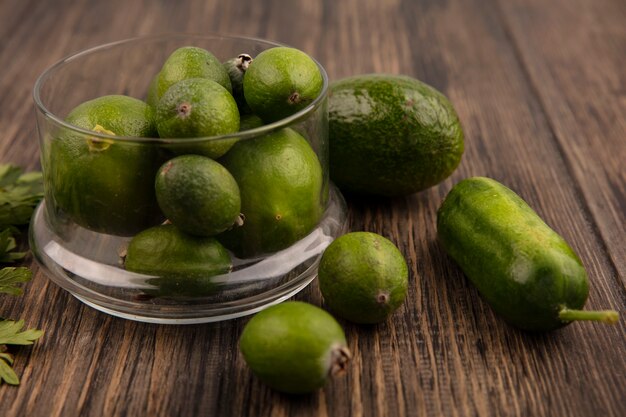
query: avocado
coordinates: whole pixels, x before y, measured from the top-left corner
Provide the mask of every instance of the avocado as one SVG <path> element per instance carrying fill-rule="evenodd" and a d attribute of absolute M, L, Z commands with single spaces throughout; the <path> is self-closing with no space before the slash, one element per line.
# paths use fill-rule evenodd
<path fill-rule="evenodd" d="M 342 191 L 363 194 L 389 196 L 406 195 L 423 190 L 440 182 L 451 174 L 459 164 L 464 150 L 464 135 L 456 112 L 445 96 L 430 86 L 418 80 L 407 76 L 370 74 L 350 77 L 331 83 L 329 98 L 329 131 L 330 177 Z"/>

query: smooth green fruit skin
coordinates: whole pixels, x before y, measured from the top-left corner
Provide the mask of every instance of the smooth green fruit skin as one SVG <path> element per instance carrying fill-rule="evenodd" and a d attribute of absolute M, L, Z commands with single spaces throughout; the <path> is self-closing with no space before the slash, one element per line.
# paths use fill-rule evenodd
<path fill-rule="evenodd" d="M 347 346 L 345 335 L 341 327 L 332 316 L 323 310 L 307 303 L 297 302 L 284 302 L 260 312 L 251 319 L 244 329 L 240 339 L 240 349 L 247 363 L 257 377 L 274 389 L 283 392 L 295 394 L 312 392 L 322 387 L 328 378 L 331 362 L 331 355 L 334 348 Z"/>
<path fill-rule="evenodd" d="M 90 136 L 64 130 L 62 134 L 51 141 L 49 172 L 46 176 L 48 201 L 52 201 L 54 206 L 62 210 L 76 223 L 93 231 L 110 234 L 128 236 L 155 224 L 162 220 L 162 215 L 158 207 L 154 191 L 154 177 L 162 161 L 159 151 L 154 146 L 122 141 L 108 142 Z M 89 130 L 99 125 L 119 136 L 156 137 L 153 110 L 142 101 L 126 96 L 104 96 L 81 104 L 71 111 L 65 122 Z"/>
<path fill-rule="evenodd" d="M 219 84 L 211 80 L 199 78 L 194 78 L 181 81 L 173 85 L 161 98 L 157 106 L 156 115 L 156 122 L 159 135 L 163 138 L 192 138 L 218 136 L 238 132 L 240 121 L 238 108 L 231 94 Z M 197 143 L 187 143 L 173 144 L 168 147 L 178 154 L 192 153 L 206 156 L 212 158 L 217 158 L 227 152 L 238 139 L 232 138 L 224 140 L 209 140 Z M 181 112 L 181 105 L 190 106 L 188 112 Z"/>
<path fill-rule="evenodd" d="M 222 232 L 233 226 L 240 213 L 241 204 L 239 188 L 235 180 L 225 167 L 209 158 L 197 155 L 184 155 L 172 159 L 164 164 L 157 174 L 155 182 L 156 195 L 159 206 L 168 219 L 181 230 L 187 233 L 200 236 L 212 236 Z"/>
<path fill-rule="evenodd" d="M 216 275 L 228 273 L 232 267 L 230 256 L 227 250 L 214 238 L 206 237 L 199 237 L 186 234 L 173 225 L 169 224 L 153 227 L 143 231 L 135 236 L 129 243 L 125 260 L 125 268 L 130 271 L 145 274 L 159 276 L 147 281 L 151 284 L 157 286 L 159 290 L 151 291 L 155 296 L 184 297 L 193 297 L 210 295 L 216 290 L 216 286 L 210 278 Z"/>
<path fill-rule="evenodd" d="M 439 183 L 450 175 L 460 163 L 464 148 L 463 132 L 457 115 L 451 103 L 440 92 L 416 79 L 405 76 L 369 74 L 346 78 L 331 84 L 329 98 L 329 131 L 330 177 L 341 190 L 359 194 L 390 196 L 405 195 L 420 191 Z"/>
<path fill-rule="evenodd" d="M 392 242 L 378 234 L 367 232 L 353 232 L 340 237 L 331 243 L 324 252 L 320 262 L 318 274 L 320 288 L 325 302 L 334 313 L 343 318 L 356 323 L 370 324 L 382 322 L 404 302 L 408 288 L 408 267 L 402 254 Z"/>
<path fill-rule="evenodd" d="M 301 110 L 310 104 L 318 97 L 322 90 L 324 81 L 317 64 L 307 54 L 294 48 L 276 47 L 261 52 L 250 65 L 244 75 L 243 90 L 246 102 L 254 113 L 258 115 L 266 122 L 273 122 L 289 116 Z M 297 92 L 298 99 L 294 102 L 289 99 Z"/>
<path fill-rule="evenodd" d="M 164 63 L 158 76 L 157 87 L 157 95 L 159 99 L 163 96 L 170 87 L 180 81 L 192 78 L 203 78 L 212 80 L 223 86 L 229 93 L 233 91 L 228 74 L 220 61 L 211 53 L 204 49 L 191 46 L 176 49 L 167 59 Z"/>
<path fill-rule="evenodd" d="M 158 74 L 152 79 L 150 85 L 149 83 L 148 90 L 146 96 L 146 103 L 154 109 L 155 109 L 158 104 L 159 99 L 158 90 L 158 82 L 160 73 L 156 73 Z"/>
<path fill-rule="evenodd" d="M 244 216 L 243 226 L 234 228 L 218 236 L 221 242 L 239 256 L 248 257 L 272 252 L 284 249 L 307 235 L 318 224 L 323 212 L 323 176 L 322 169 L 316 154 L 305 139 L 295 131 L 287 128 L 261 137 L 238 142 L 220 161 L 231 173 L 239 185 L 242 205 L 241 210 Z"/>
<path fill-rule="evenodd" d="M 91 130 L 98 124 L 106 129 L 111 131 L 117 136 L 128 136 L 150 138 L 159 137 L 156 129 L 153 109 L 142 101 L 125 95 L 106 95 L 83 103 L 74 108 L 65 119 L 66 122 L 84 129 Z"/>
<path fill-rule="evenodd" d="M 514 192 L 493 179 L 477 177 L 460 181 L 446 197 L 437 214 L 437 235 L 444 249 L 456 262 L 496 313 L 512 324 L 522 329 L 533 331 L 545 331 L 555 329 L 568 324 L 558 319 L 558 313 L 562 308 L 579 309 L 583 307 L 588 295 L 588 278 L 581 261 L 565 240 L 543 222 L 541 218 Z"/>

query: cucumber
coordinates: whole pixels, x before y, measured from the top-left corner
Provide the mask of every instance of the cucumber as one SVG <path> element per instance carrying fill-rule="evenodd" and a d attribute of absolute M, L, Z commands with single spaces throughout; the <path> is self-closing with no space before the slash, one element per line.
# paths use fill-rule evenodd
<path fill-rule="evenodd" d="M 459 182 L 448 194 L 437 213 L 437 232 L 438 238 L 445 251 L 461 268 L 493 310 L 511 324 L 524 330 L 537 331 L 547 331 L 561 327 L 575 320 L 591 320 L 615 323 L 619 317 L 616 311 L 582 311 L 589 292 L 588 277 L 580 259 L 563 238 L 554 231 L 514 192 L 493 179 L 481 177 L 474 177 Z"/>

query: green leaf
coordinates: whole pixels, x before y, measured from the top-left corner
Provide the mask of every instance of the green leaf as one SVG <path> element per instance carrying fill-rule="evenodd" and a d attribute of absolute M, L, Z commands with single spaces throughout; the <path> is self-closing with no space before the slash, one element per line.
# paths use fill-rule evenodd
<path fill-rule="evenodd" d="M 32 276 L 32 272 L 26 267 L 6 267 L 1 269 L 0 270 L 0 293 L 6 293 L 12 295 L 21 295 L 24 291 L 15 285 L 15 284 L 29 281 Z"/>
<path fill-rule="evenodd" d="M 2 164 L 0 167 L 0 187 L 3 188 L 17 181 L 21 174 L 21 170 L 19 167 L 8 164 Z"/>
<path fill-rule="evenodd" d="M 24 324 L 23 320 L 16 321 L 10 320 L 0 321 L 0 345 L 31 345 L 37 339 L 43 335 L 43 331 L 36 329 L 30 329 L 22 331 Z"/>
<path fill-rule="evenodd" d="M 0 385 L 4 382 L 11 385 L 19 385 L 19 378 L 12 368 L 14 360 L 12 355 L 6 352 L 6 345 L 31 345 L 37 339 L 43 335 L 43 331 L 36 329 L 30 329 L 23 331 L 24 325 L 24 320 L 15 321 L 0 318 Z"/>
<path fill-rule="evenodd" d="M 19 232 L 17 226 L 28 224 L 34 210 L 43 197 L 43 178 L 41 172 L 35 172 L 23 173 L 21 168 L 10 164 L 0 164 L 0 263 L 11 263 L 22 259 L 26 256 L 26 252 L 14 252 L 17 246 L 14 234 Z M 36 329 L 23 330 L 24 326 L 23 320 L 18 321 L 8 320 L 0 317 L 0 386 L 3 382 L 12 385 L 19 385 L 19 379 L 12 368 L 13 358 L 6 350 L 6 345 L 30 345 L 44 333 L 40 330 Z M 23 293 L 22 289 L 15 284 L 30 281 L 32 273 L 27 267 L 5 267 L 0 270 L 0 292 L 18 296 Z"/>
<path fill-rule="evenodd" d="M 23 225 L 28 223 L 36 206 L 43 197 L 43 178 L 41 172 L 22 173 L 22 168 L 8 164 L 0 164 L 0 229 L 11 225 L 16 226 Z"/>
<path fill-rule="evenodd" d="M 12 228 L 8 228 L 0 232 L 0 263 L 11 263 L 24 258 L 27 252 L 10 252 L 17 247 L 15 239 L 12 234 L 13 232 Z"/>
<path fill-rule="evenodd" d="M 6 383 L 12 385 L 19 385 L 19 379 L 17 375 L 14 371 L 11 366 L 13 363 L 13 358 L 10 354 L 4 353 L 0 353 L 0 385 L 3 381 Z"/>

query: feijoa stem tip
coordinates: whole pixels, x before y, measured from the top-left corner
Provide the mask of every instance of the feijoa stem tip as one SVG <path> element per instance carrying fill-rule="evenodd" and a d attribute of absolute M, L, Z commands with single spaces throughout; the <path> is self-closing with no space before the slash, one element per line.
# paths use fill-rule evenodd
<path fill-rule="evenodd" d="M 249 54 L 242 53 L 237 57 L 236 61 L 236 65 L 239 70 L 243 73 L 247 70 L 253 59 Z"/>
<path fill-rule="evenodd" d="M 331 353 L 331 366 L 329 370 L 330 377 L 335 377 L 340 376 L 346 373 L 347 369 L 352 357 L 350 350 L 345 346 L 334 346 Z"/>
<path fill-rule="evenodd" d="M 597 321 L 610 324 L 614 324 L 618 322 L 619 318 L 619 312 L 612 310 L 591 311 L 583 310 L 575 310 L 564 308 L 559 312 L 559 318 L 564 321 Z"/>

